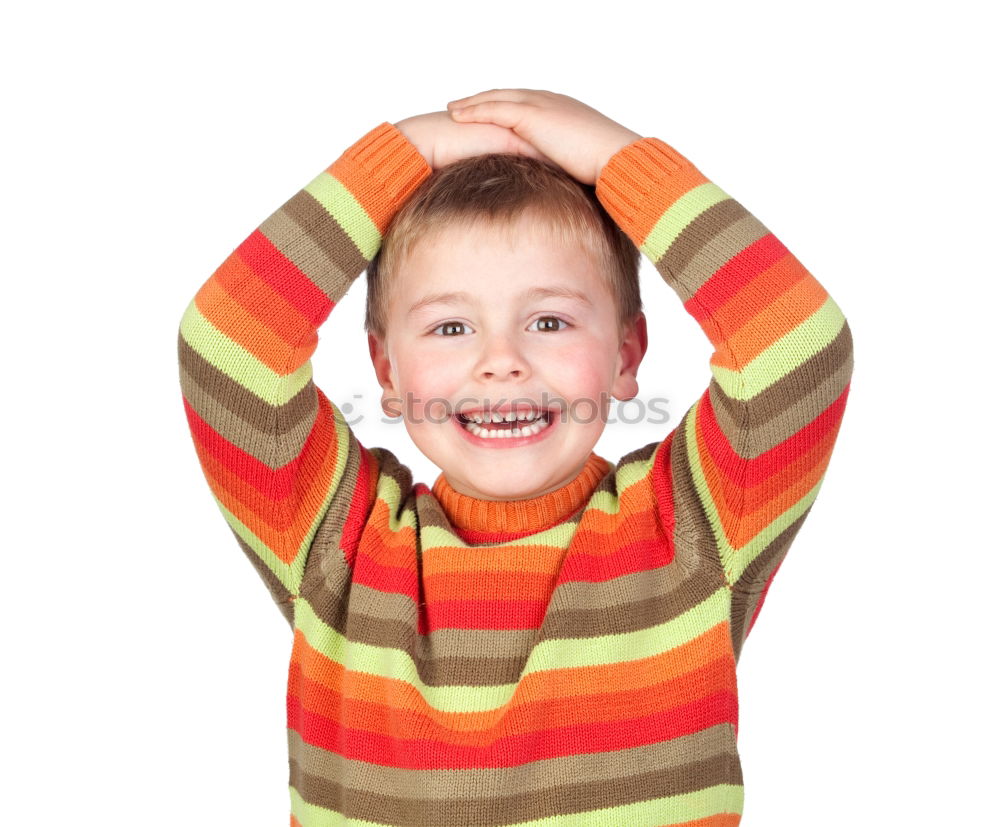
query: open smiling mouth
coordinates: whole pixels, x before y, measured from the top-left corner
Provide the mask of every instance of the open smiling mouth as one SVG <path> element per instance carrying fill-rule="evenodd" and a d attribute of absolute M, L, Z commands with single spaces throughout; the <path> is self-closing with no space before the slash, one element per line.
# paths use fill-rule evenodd
<path fill-rule="evenodd" d="M 548 410 L 528 413 L 485 414 L 481 413 L 466 415 L 460 413 L 455 415 L 458 422 L 467 432 L 478 438 L 489 440 L 536 436 L 551 425 L 552 417 Z"/>

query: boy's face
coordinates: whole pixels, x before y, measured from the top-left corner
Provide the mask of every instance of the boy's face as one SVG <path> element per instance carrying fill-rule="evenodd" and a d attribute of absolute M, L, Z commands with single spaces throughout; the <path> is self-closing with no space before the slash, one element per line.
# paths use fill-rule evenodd
<path fill-rule="evenodd" d="M 482 499 L 522 499 L 541 495 L 567 484 L 580 472 L 604 428 L 612 396 L 624 401 L 637 394 L 636 371 L 646 349 L 645 319 L 641 314 L 620 340 L 616 304 L 592 254 L 580 244 L 561 242 L 542 222 L 523 215 L 512 229 L 510 242 L 498 229 L 479 224 L 473 229 L 451 226 L 416 244 L 394 277 L 384 342 L 369 334 L 370 351 L 385 402 L 403 415 L 408 432 L 420 451 L 439 467 L 455 491 Z M 543 420 L 506 422 L 506 413 L 517 412 L 540 413 L 547 408 Z M 468 422 L 459 415 L 483 418 L 484 409 L 501 414 L 504 424 Z M 521 436 L 502 435 L 518 425 Z"/>

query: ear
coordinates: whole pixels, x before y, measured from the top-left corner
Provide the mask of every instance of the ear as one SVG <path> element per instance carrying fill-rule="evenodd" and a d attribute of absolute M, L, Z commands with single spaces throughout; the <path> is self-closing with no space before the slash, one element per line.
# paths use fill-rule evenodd
<path fill-rule="evenodd" d="M 638 392 L 637 374 L 638 368 L 646 352 L 648 343 L 646 317 L 641 311 L 626 328 L 619 350 L 615 376 L 612 388 L 612 395 L 621 402 L 634 398 Z"/>
<path fill-rule="evenodd" d="M 383 389 L 382 398 L 382 407 L 385 413 L 390 416 L 401 416 L 401 404 L 402 400 L 398 390 L 393 370 L 386 345 L 384 340 L 369 332 L 368 337 L 369 352 L 378 382 Z"/>

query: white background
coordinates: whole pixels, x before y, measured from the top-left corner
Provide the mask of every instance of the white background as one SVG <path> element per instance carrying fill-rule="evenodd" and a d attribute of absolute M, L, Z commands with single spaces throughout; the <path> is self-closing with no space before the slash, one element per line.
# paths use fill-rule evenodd
<path fill-rule="evenodd" d="M 997 161 L 995 32 L 977 3 L 513 3 L 169 3 L 22 4 L 5 15 L 0 53 L 5 79 L 2 172 L 6 453 L 4 651 L 2 824 L 273 825 L 289 823 L 284 690 L 291 633 L 223 521 L 197 465 L 179 390 L 175 340 L 183 308 L 216 267 L 268 215 L 372 126 L 443 108 L 447 100 L 496 87 L 541 88 L 574 96 L 640 133 L 668 141 L 765 223 L 825 286 L 850 320 L 857 363 L 841 434 L 821 493 L 777 577 L 740 660 L 740 749 L 746 781 L 744 826 L 995 824 L 996 726 L 996 446 Z M 708 383 L 710 344 L 646 261 L 642 282 L 652 341 L 639 377 L 642 396 L 667 396 L 672 421 L 659 429 L 611 428 L 596 449 L 609 459 L 667 434 Z M 324 325 L 314 364 L 316 382 L 337 402 L 377 391 L 361 328 L 364 288 L 358 283 Z M 429 484 L 436 472 L 396 427 L 370 416 L 355 428 L 363 444 L 389 446 Z"/>

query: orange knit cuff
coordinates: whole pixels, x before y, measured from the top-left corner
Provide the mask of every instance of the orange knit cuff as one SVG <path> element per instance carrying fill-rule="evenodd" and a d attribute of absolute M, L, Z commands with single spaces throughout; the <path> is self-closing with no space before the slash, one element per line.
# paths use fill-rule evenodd
<path fill-rule="evenodd" d="M 655 216 L 645 215 L 647 211 L 660 209 L 664 200 L 675 187 L 680 195 L 690 187 L 689 176 L 677 174 L 685 170 L 693 170 L 693 164 L 684 156 L 665 142 L 655 137 L 644 137 L 623 147 L 611 157 L 602 169 L 595 186 L 596 195 L 609 214 L 637 245 L 641 246 Z M 654 191 L 660 196 L 651 200 L 648 195 Z"/>
<path fill-rule="evenodd" d="M 355 196 L 378 227 L 383 234 L 392 217 L 420 184 L 433 170 L 411 142 L 391 123 L 383 122 L 368 132 L 346 150 L 329 169 L 330 173 L 339 180 Z"/>

